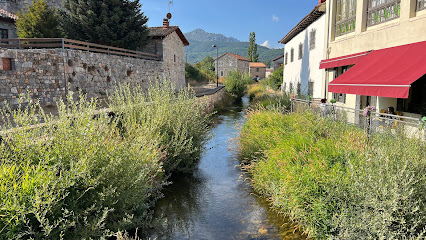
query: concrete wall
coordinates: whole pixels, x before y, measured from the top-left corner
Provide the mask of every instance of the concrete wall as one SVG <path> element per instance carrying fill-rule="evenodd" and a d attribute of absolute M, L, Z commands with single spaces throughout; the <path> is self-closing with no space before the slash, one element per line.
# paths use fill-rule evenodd
<path fill-rule="evenodd" d="M 155 80 L 156 74 L 163 72 L 162 62 L 158 61 L 139 59 L 73 50 L 51 49 L 40 49 L 12 50 L 0 49 L 0 58 L 7 58 L 12 59 L 12 71 L 0 71 L 0 101 L 6 100 L 12 105 L 17 104 L 17 99 L 20 93 L 25 93 L 29 91 L 31 98 L 39 100 L 42 105 L 51 105 L 64 96 L 68 90 L 76 91 L 80 90 L 88 95 L 88 97 L 104 97 L 108 91 L 112 91 L 120 83 L 136 84 L 144 87 L 148 86 L 149 80 Z"/>
<path fill-rule="evenodd" d="M 367 27 L 367 0 L 358 0 L 357 3 L 355 31 L 351 33 L 338 37 L 334 35 L 335 28 L 334 24 L 336 11 L 335 1 L 327 1 L 327 19 L 326 24 L 330 29 L 329 34 L 325 39 L 330 39 L 329 48 L 323 53 L 324 58 L 333 58 L 361 52 L 398 46 L 417 42 L 426 41 L 426 10 L 415 12 L 416 0 L 401 0 L 400 17 L 391 21 L 379 24 L 371 27 Z M 396 107 L 396 99 L 388 99 L 379 97 L 377 102 L 379 110 L 392 106 Z M 346 104 L 341 105 L 353 108 L 359 106 L 359 96 L 348 94 Z M 333 72 L 330 71 L 324 75 L 327 82 L 333 81 Z M 328 98 L 331 99 L 332 93 L 328 93 Z"/>
<path fill-rule="evenodd" d="M 321 98 L 323 94 L 323 90 L 322 77 L 323 71 L 319 69 L 320 62 L 323 58 L 324 46 L 325 24 L 326 16 L 323 15 L 304 30 L 297 35 L 285 45 L 284 54 L 288 52 L 288 61 L 283 74 L 283 83 L 286 87 L 285 91 L 289 91 L 290 82 L 294 87 L 294 91 L 296 91 L 297 82 L 301 84 L 301 93 L 308 96 L 308 86 L 310 81 L 313 82 L 313 98 Z M 309 41 L 310 32 L 315 29 L 316 31 L 315 49 L 309 50 L 310 42 Z M 303 52 L 302 59 L 299 59 L 299 44 L 303 44 Z M 291 63 L 291 49 L 294 48 L 294 61 Z"/>

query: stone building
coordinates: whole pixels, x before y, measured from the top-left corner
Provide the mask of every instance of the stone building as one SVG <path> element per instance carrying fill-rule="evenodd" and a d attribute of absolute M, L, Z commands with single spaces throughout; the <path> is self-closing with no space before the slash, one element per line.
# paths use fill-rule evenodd
<path fill-rule="evenodd" d="M 230 53 L 227 52 L 215 59 L 215 66 L 219 73 L 219 77 L 223 78 L 227 78 L 228 72 L 237 70 L 241 72 L 242 73 L 248 73 L 249 71 L 249 63 L 250 61 L 246 58 L 236 54 Z"/>
<path fill-rule="evenodd" d="M 284 55 L 282 55 L 272 60 L 272 66 L 273 70 L 275 70 L 279 68 L 280 66 L 284 64 Z"/>
<path fill-rule="evenodd" d="M 150 27 L 149 30 L 150 43 L 144 48 L 144 52 L 152 53 L 158 55 L 162 58 L 163 62 L 163 71 L 164 77 L 171 79 L 171 81 L 175 83 L 177 90 L 182 87 L 186 87 L 185 74 L 185 58 L 184 47 L 190 44 L 181 31 L 178 26 L 169 26 L 169 19 L 165 18 L 163 21 L 163 27 Z"/>
<path fill-rule="evenodd" d="M 10 38 L 17 38 L 15 21 L 17 18 L 17 16 L 3 9 L 0 9 L 0 37 L 1 39 Z"/>
<path fill-rule="evenodd" d="M 249 64 L 250 72 L 250 76 L 254 78 L 256 77 L 259 80 L 266 78 L 266 66 L 264 63 L 260 62 L 250 62 Z"/>

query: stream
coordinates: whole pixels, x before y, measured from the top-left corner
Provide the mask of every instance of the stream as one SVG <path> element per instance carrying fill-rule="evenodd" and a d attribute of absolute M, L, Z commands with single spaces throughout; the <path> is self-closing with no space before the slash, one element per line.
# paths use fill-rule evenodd
<path fill-rule="evenodd" d="M 154 210 L 154 228 L 149 239 L 194 239 L 198 240 L 211 239 L 245 239 L 304 239 L 289 222 L 285 222 L 282 216 L 279 216 L 269 208 L 268 204 L 264 199 L 257 197 L 242 175 L 235 149 L 230 148 L 233 139 L 239 135 L 239 128 L 244 122 L 244 110 L 249 104 L 248 98 L 244 97 L 241 103 L 237 103 L 216 115 L 215 124 L 212 129 L 213 137 L 207 142 L 205 150 L 200 161 L 198 169 L 191 174 L 173 176 L 170 180 L 174 183 L 164 188 L 165 197 L 158 201 Z"/>

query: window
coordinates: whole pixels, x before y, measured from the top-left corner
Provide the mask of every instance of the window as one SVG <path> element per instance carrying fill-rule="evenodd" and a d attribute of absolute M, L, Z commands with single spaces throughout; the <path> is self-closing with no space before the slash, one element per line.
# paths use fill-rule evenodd
<path fill-rule="evenodd" d="M 400 4 L 401 0 L 369 0 L 368 3 L 368 9 L 367 13 L 368 15 L 367 26 L 371 26 L 375 25 L 395 19 L 400 17 Z"/>
<path fill-rule="evenodd" d="M 309 48 L 309 50 L 311 50 L 315 49 L 316 35 L 316 29 L 312 29 L 310 33 Z"/>
<path fill-rule="evenodd" d="M 256 72 L 259 72 L 259 68 L 256 68 Z"/>
<path fill-rule="evenodd" d="M 426 9 L 426 0 L 417 0 L 417 4 L 416 11 L 420 11 Z"/>
<path fill-rule="evenodd" d="M 221 77 L 225 76 L 224 75 L 223 71 L 221 71 Z"/>
<path fill-rule="evenodd" d="M 7 39 L 8 37 L 8 30 L 6 29 L 1 29 L 0 27 L 0 39 Z"/>
<path fill-rule="evenodd" d="M 285 55 L 285 65 L 287 65 L 288 61 L 288 52 L 286 52 Z"/>
<path fill-rule="evenodd" d="M 299 45 L 298 58 L 299 60 L 302 59 L 303 55 L 303 45 L 301 42 Z"/>
<path fill-rule="evenodd" d="M 356 0 L 336 0 L 336 10 L 335 37 L 340 36 L 355 31 L 356 13 Z"/>
<path fill-rule="evenodd" d="M 294 48 L 291 48 L 290 61 L 293 62 L 294 60 Z"/>
<path fill-rule="evenodd" d="M 290 82 L 289 85 L 289 91 L 290 93 L 294 93 L 294 91 L 293 82 Z"/>
<path fill-rule="evenodd" d="M 348 70 L 348 66 L 343 66 L 345 67 L 335 68 L 334 69 L 334 79 L 335 79 L 339 76 L 346 72 Z M 333 99 L 334 99 L 338 102 L 345 103 L 346 101 L 346 94 L 340 93 L 333 93 Z"/>

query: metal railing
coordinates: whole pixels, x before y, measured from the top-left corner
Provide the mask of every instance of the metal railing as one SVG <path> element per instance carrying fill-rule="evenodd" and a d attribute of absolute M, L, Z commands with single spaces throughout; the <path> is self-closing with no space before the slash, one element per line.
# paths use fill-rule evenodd
<path fill-rule="evenodd" d="M 32 49 L 55 48 L 69 49 L 73 49 L 97 53 L 102 53 L 111 55 L 115 55 L 129 57 L 152 60 L 161 60 L 160 56 L 154 54 L 115 47 L 103 45 L 80 41 L 63 38 L 16 38 L 12 39 L 0 39 L 0 48 L 17 49 L 32 48 Z"/>
<path fill-rule="evenodd" d="M 375 111 L 370 111 L 367 109 L 358 109 L 345 107 L 332 104 L 321 105 L 320 100 L 310 100 L 292 99 L 291 104 L 291 112 L 298 112 L 305 111 L 309 109 L 318 114 L 319 116 L 328 118 L 333 120 L 346 122 L 357 126 L 365 130 L 366 133 L 371 134 L 379 132 L 389 131 L 395 133 L 402 132 L 409 137 L 418 138 L 423 138 L 426 142 L 426 131 L 420 127 L 421 125 L 421 120 L 416 118 L 383 113 L 379 113 Z"/>
<path fill-rule="evenodd" d="M 426 0 L 417 0 L 416 11 L 420 11 L 426 9 Z"/>
<path fill-rule="evenodd" d="M 367 26 L 372 26 L 392 20 L 400 17 L 401 0 L 381 0 L 380 2 L 377 0 L 369 0 L 369 4 L 367 13 L 368 15 Z M 376 5 L 373 5 L 373 1 L 376 2 Z"/>

